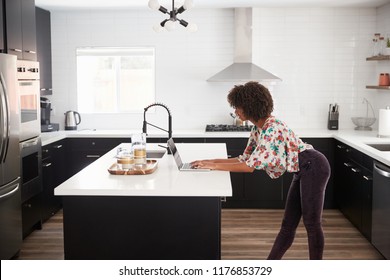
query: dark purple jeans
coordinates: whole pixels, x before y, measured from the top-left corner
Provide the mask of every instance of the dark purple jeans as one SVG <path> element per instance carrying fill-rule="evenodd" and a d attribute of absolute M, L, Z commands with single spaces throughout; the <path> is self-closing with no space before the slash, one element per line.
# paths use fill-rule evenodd
<path fill-rule="evenodd" d="M 291 246 L 295 237 L 296 229 L 302 217 L 308 235 L 309 255 L 309 259 L 322 259 L 324 247 L 324 236 L 322 228 L 322 214 L 326 187 L 330 174 L 330 166 L 325 156 L 316 150 L 312 149 L 308 149 L 299 154 L 299 171 L 295 173 L 287 196 L 284 216 L 279 234 L 277 236 L 268 258 L 270 260 L 281 259 L 285 253 Z"/>

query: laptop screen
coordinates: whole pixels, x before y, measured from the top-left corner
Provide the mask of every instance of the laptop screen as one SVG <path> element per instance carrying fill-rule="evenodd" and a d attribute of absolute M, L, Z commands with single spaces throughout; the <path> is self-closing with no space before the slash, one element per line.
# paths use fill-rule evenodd
<path fill-rule="evenodd" d="M 173 155 L 176 163 L 179 169 L 182 165 L 182 161 L 178 152 L 175 144 L 172 138 L 170 138 L 167 142 L 167 144 Z"/>

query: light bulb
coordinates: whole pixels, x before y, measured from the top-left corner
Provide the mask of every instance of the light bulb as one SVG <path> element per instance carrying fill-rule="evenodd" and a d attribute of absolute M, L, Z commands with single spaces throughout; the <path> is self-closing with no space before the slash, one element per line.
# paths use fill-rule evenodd
<path fill-rule="evenodd" d="M 169 20 L 165 23 L 164 28 L 165 26 L 166 30 L 171 31 L 175 29 L 176 25 L 174 21 L 170 20 Z"/>
<path fill-rule="evenodd" d="M 194 7 L 194 5 L 193 0 L 185 0 L 184 4 L 183 5 L 184 9 L 187 10 L 192 9 L 190 8 Z"/>
<path fill-rule="evenodd" d="M 156 0 L 149 0 L 148 4 L 149 8 L 150 8 L 154 10 L 158 10 L 160 6 L 159 2 Z"/>
<path fill-rule="evenodd" d="M 160 25 L 162 24 L 156 24 L 153 26 L 153 30 L 157 33 L 163 32 L 164 30 L 164 28 Z"/>
<path fill-rule="evenodd" d="M 196 32 L 198 29 L 197 25 L 195 24 L 190 23 L 186 28 L 189 32 Z"/>

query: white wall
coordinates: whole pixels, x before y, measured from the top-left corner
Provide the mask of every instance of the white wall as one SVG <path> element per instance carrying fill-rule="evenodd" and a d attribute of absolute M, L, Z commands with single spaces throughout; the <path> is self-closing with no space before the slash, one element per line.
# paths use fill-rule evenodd
<path fill-rule="evenodd" d="M 59 122 L 63 128 L 64 117 L 63 113 L 68 110 L 77 110 L 75 48 L 82 46 L 156 46 L 156 100 L 167 104 L 173 113 L 173 129 L 203 129 L 207 123 L 231 123 L 232 120 L 228 113 L 232 111 L 226 101 L 227 92 L 235 83 L 210 83 L 205 80 L 232 63 L 234 50 L 233 41 L 234 10 L 230 9 L 195 9 L 182 14 L 182 19 L 195 22 L 199 28 L 198 33 L 187 33 L 181 26 L 174 32 L 155 33 L 151 28 L 154 24 L 163 20 L 164 16 L 151 10 L 127 11 L 106 11 L 52 12 L 53 96 L 50 98 L 55 108 L 53 122 Z M 292 128 L 325 128 L 329 103 L 339 103 L 341 107 L 340 128 L 353 128 L 350 116 L 366 114 L 360 100 L 365 97 L 374 103 L 376 96 L 380 94 L 390 96 L 388 92 L 382 93 L 365 90 L 365 85 L 370 83 L 377 70 L 375 63 L 367 63 L 364 58 L 369 54 L 371 38 L 377 30 L 377 9 L 271 9 L 255 8 L 254 13 L 254 62 L 280 77 L 284 80 L 272 88 L 276 106 L 276 114 L 289 123 Z M 118 129 L 141 128 L 143 113 L 120 115 L 82 115 L 82 122 L 79 128 Z M 164 110 L 158 109 L 155 114 L 148 114 L 148 120 L 164 127 L 166 119 Z M 378 11 L 378 19 L 384 21 L 390 14 L 388 8 Z"/>
<path fill-rule="evenodd" d="M 386 37 L 390 37 L 390 4 L 386 4 L 388 5 L 383 6 L 378 10 L 377 17 L 377 25 L 376 30 Z M 380 108 L 386 108 L 386 106 L 390 106 L 390 92 L 382 90 L 376 90 L 370 94 L 372 94 L 375 101 L 375 107 L 379 109 Z M 372 81 L 378 83 L 379 77 L 379 73 L 390 73 L 390 64 L 389 60 L 384 62 L 374 62 L 376 69 L 372 77 Z"/>
<path fill-rule="evenodd" d="M 274 90 L 274 95 L 277 102 L 277 110 L 280 117 L 297 127 L 314 128 L 327 127 L 327 114 L 330 103 L 338 103 L 340 107 L 340 128 L 348 128 L 353 127 L 351 117 L 362 115 L 363 96 L 372 101 L 370 94 L 365 88 L 366 82 L 373 71 L 373 65 L 368 64 L 365 60 L 370 50 L 370 40 L 373 36 L 376 25 L 376 9 L 310 9 L 298 8 L 285 10 L 275 9 L 257 9 L 255 18 L 256 46 L 260 51 L 256 58 L 256 62 L 283 78 L 283 82 L 277 85 Z"/>

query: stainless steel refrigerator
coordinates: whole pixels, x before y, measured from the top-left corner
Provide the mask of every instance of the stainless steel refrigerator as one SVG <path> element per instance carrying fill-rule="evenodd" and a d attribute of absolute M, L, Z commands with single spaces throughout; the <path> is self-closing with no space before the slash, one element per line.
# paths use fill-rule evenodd
<path fill-rule="evenodd" d="M 17 92 L 16 67 L 16 55 L 0 54 L 0 259 L 4 260 L 9 259 L 18 254 L 22 243 L 21 199 L 20 180 L 20 158 L 19 135 L 20 121 L 19 98 Z"/>

